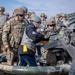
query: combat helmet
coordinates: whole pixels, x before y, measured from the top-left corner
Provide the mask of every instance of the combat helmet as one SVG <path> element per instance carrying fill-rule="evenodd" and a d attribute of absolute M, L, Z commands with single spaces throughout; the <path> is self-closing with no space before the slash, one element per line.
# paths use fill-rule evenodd
<path fill-rule="evenodd" d="M 6 9 L 2 6 L 0 6 L 0 11 L 4 12 L 5 10 Z"/>
<path fill-rule="evenodd" d="M 31 11 L 31 14 L 35 14 L 34 10 L 32 13 Z"/>
<path fill-rule="evenodd" d="M 47 22 L 46 27 L 50 25 L 56 26 L 54 25 L 56 25 L 55 20 L 53 20 L 49 19 Z"/>
<path fill-rule="evenodd" d="M 64 18 L 67 18 L 67 14 L 62 14 L 63 19 Z"/>
<path fill-rule="evenodd" d="M 13 13 L 15 13 L 17 15 L 24 15 L 24 10 L 22 8 L 19 8 L 15 9 Z"/>
<path fill-rule="evenodd" d="M 28 11 L 27 7 L 23 6 L 19 7 L 22 8 L 24 11 L 24 13 L 27 13 Z"/>
<path fill-rule="evenodd" d="M 56 18 L 59 18 L 63 16 L 60 14 L 56 14 Z"/>
<path fill-rule="evenodd" d="M 28 13 L 26 14 L 31 16 L 31 12 L 26 12 Z"/>
<path fill-rule="evenodd" d="M 40 17 L 44 17 L 47 18 L 47 15 L 45 13 L 41 13 L 40 16 Z"/>
<path fill-rule="evenodd" d="M 35 15 L 30 17 L 32 18 L 29 20 L 34 21 L 41 24 L 41 19 L 37 16 Z"/>

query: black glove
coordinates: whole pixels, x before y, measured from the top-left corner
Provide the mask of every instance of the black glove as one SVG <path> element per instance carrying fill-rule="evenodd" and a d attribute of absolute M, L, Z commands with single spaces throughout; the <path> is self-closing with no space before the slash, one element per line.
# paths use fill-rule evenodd
<path fill-rule="evenodd" d="M 43 39 L 44 37 L 44 35 L 40 33 L 37 33 L 37 39 Z"/>

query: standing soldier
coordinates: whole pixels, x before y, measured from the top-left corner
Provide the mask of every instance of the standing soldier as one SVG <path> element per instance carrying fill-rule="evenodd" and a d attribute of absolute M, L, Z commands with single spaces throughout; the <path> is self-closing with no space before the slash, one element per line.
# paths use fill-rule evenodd
<path fill-rule="evenodd" d="M 56 28 L 59 32 L 59 34 L 63 26 L 62 15 L 61 14 L 57 14 L 55 18 L 56 24 Z"/>
<path fill-rule="evenodd" d="M 7 16 L 5 15 L 4 14 L 5 8 L 2 6 L 0 6 L 0 52 L 2 52 L 2 47 L 1 49 L 2 45 L 2 33 L 4 24 L 7 20 Z"/>
<path fill-rule="evenodd" d="M 63 17 L 62 20 L 65 27 L 68 27 L 69 23 L 67 19 L 67 14 L 63 14 L 62 17 Z"/>
<path fill-rule="evenodd" d="M 31 12 L 27 12 L 26 17 L 26 18 L 30 24 L 30 22 Z"/>
<path fill-rule="evenodd" d="M 49 37 L 51 34 L 58 34 L 58 32 L 56 31 L 55 26 L 56 26 L 56 24 L 55 21 L 51 21 L 50 19 L 47 23 L 47 28 L 46 31 L 49 31 L 49 32 L 47 32 L 47 34 L 45 36 L 46 38 Z M 47 64 L 48 66 L 53 66 L 56 65 L 56 57 L 55 57 L 55 54 L 52 52 L 52 50 L 48 50 L 47 55 L 46 55 Z M 52 41 L 53 38 L 49 40 Z M 50 30 L 50 31 L 49 30 Z"/>
<path fill-rule="evenodd" d="M 45 29 L 47 21 L 46 22 L 47 16 L 45 13 L 41 13 L 40 16 L 42 22 L 41 23 L 42 28 L 44 28 Z"/>
<path fill-rule="evenodd" d="M 23 34 L 24 29 L 26 25 L 25 21 L 24 20 L 24 10 L 20 8 L 18 8 L 15 10 L 15 14 L 17 14 L 12 18 L 6 22 L 3 28 L 3 32 L 2 39 L 4 47 L 7 52 L 7 63 L 11 65 L 14 65 L 15 58 L 17 61 L 17 66 L 18 64 L 18 56 L 17 51 L 18 47 L 20 44 L 21 39 Z"/>
<path fill-rule="evenodd" d="M 10 14 L 7 12 L 3 13 L 6 15 L 8 20 L 10 19 Z"/>

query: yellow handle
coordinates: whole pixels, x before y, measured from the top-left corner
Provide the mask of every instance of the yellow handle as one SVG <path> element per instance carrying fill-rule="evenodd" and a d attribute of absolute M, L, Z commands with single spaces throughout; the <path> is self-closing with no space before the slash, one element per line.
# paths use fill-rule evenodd
<path fill-rule="evenodd" d="M 46 41 L 42 41 L 39 43 L 43 44 L 47 44 L 50 43 L 50 40 Z"/>
<path fill-rule="evenodd" d="M 27 52 L 28 50 L 26 45 L 23 45 L 23 52 Z"/>

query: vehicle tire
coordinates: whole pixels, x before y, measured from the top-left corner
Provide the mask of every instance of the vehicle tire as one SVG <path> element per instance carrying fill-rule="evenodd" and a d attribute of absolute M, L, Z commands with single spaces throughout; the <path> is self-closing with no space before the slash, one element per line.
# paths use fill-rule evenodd
<path fill-rule="evenodd" d="M 75 61 L 74 61 L 71 66 L 69 73 L 69 75 L 75 75 Z"/>
<path fill-rule="evenodd" d="M 49 50 L 46 56 L 46 59 L 48 66 L 53 66 L 57 64 L 57 62 L 55 54 Z"/>

